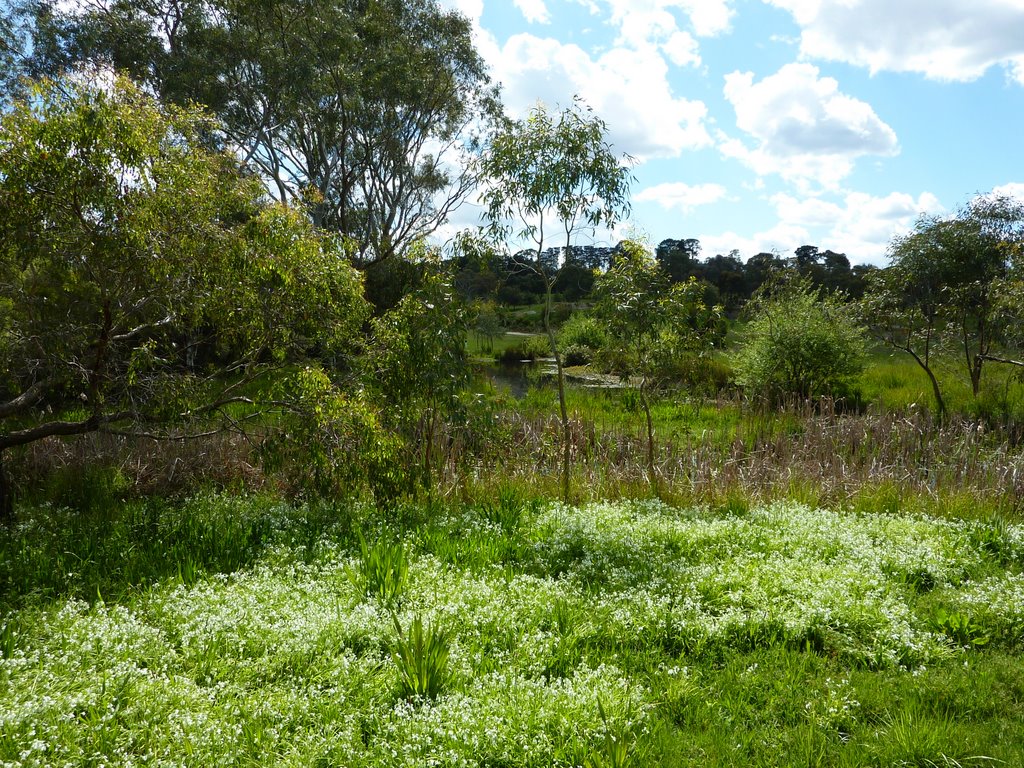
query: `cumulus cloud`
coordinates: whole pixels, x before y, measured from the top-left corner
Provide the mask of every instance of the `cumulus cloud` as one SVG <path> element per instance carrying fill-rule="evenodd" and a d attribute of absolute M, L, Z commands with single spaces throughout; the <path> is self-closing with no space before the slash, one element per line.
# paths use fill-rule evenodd
<path fill-rule="evenodd" d="M 728 0 L 606 0 L 610 11 L 612 24 L 622 26 L 632 19 L 643 18 L 659 21 L 651 27 L 655 28 L 667 24 L 666 17 L 672 19 L 671 26 L 676 27 L 675 16 L 679 14 L 686 19 L 696 35 L 700 37 L 710 37 L 729 30 L 733 13 Z"/>
<path fill-rule="evenodd" d="M 935 214 L 945 211 L 938 198 L 930 193 L 923 193 L 916 198 L 906 193 L 893 192 L 885 196 L 874 196 L 859 192 L 848 193 L 840 202 L 830 202 L 815 198 L 799 199 L 783 193 L 770 199 L 780 219 L 819 234 L 816 244 L 823 249 L 844 251 L 856 262 L 868 261 L 879 265 L 885 261 L 886 249 L 893 236 L 909 231 L 920 214 Z"/>
<path fill-rule="evenodd" d="M 842 179 L 852 171 L 854 159 L 864 155 L 896 155 L 899 149 L 896 133 L 875 114 L 870 105 L 840 92 L 836 79 L 821 76 L 816 66 L 794 62 L 756 83 L 752 72 L 733 72 L 725 77 L 724 95 L 735 109 L 737 126 L 755 141 L 753 146 L 733 137 L 720 136 L 720 149 L 725 156 L 739 159 L 760 175 L 777 174 L 802 186 L 812 181 L 826 188 L 837 188 Z"/>
<path fill-rule="evenodd" d="M 724 186 L 712 183 L 693 185 L 677 182 L 655 185 L 647 188 L 634 195 L 634 200 L 640 202 L 653 202 L 668 210 L 676 209 L 684 213 L 688 213 L 698 206 L 711 204 L 723 200 L 728 192 Z"/>
<path fill-rule="evenodd" d="M 728 254 L 735 250 L 744 261 L 755 253 L 766 252 L 778 253 L 784 256 L 789 255 L 798 245 L 809 243 L 811 233 L 806 229 L 788 222 L 780 221 L 771 228 L 752 235 L 741 235 L 731 230 L 722 233 L 702 234 L 698 237 L 702 247 L 702 256 L 706 258 L 718 254 Z"/>
<path fill-rule="evenodd" d="M 440 0 L 440 6 L 443 8 L 457 11 L 465 16 L 475 23 L 479 23 L 483 10 L 483 0 Z"/>
<path fill-rule="evenodd" d="M 1020 83 L 1024 85 L 1024 3 L 1018 0 L 902 0 L 765 0 L 771 4 L 790 12 L 801 29 L 800 50 L 804 56 L 845 62 L 869 68 L 872 72 L 884 71 L 915 72 L 934 79 L 964 81 L 976 79 L 993 66 L 1004 65 Z"/>
<path fill-rule="evenodd" d="M 544 0 L 513 0 L 514 4 L 520 11 L 528 22 L 535 23 L 546 24 L 550 22 L 550 16 Z"/>
<path fill-rule="evenodd" d="M 673 157 L 685 150 L 708 146 L 712 141 L 704 125 L 708 110 L 702 102 L 675 97 L 667 78 L 667 65 L 657 51 L 614 48 L 595 58 L 575 44 L 565 44 L 553 39 L 521 34 L 513 36 L 496 52 L 488 56 L 493 65 L 495 79 L 503 84 L 503 99 L 510 113 L 523 116 L 538 100 L 552 106 L 569 104 L 576 93 L 609 123 L 610 138 L 618 151 L 626 152 L 640 160 L 656 157 Z"/>
<path fill-rule="evenodd" d="M 1016 182 L 1013 182 L 997 186 L 991 191 L 995 195 L 1012 197 L 1024 202 L 1024 183 Z"/>
<path fill-rule="evenodd" d="M 474 25 L 474 44 L 491 69 L 492 80 L 502 84 L 502 99 L 510 115 L 522 117 L 539 101 L 551 106 L 568 105 L 577 94 L 609 124 L 610 138 L 618 151 L 626 152 L 641 161 L 657 157 L 674 157 L 686 150 L 710 146 L 714 143 L 706 128 L 707 108 L 703 102 L 675 96 L 669 81 L 669 62 L 679 66 L 699 63 L 696 40 L 690 33 L 679 28 L 667 7 L 682 11 L 693 20 L 691 27 L 707 34 L 727 28 L 731 13 L 726 0 L 643 0 L 639 5 L 625 0 L 577 0 L 617 28 L 631 30 L 628 41 L 621 37 L 611 48 L 588 51 L 575 44 L 524 33 L 513 35 L 503 42 L 481 24 L 484 0 L 439 0 L 443 6 L 464 13 Z M 545 0 L 514 0 L 521 10 L 543 8 L 548 18 Z M 658 44 L 649 44 L 649 33 L 659 37 Z"/>
<path fill-rule="evenodd" d="M 677 66 L 698 66 L 701 62 L 696 37 L 709 37 L 728 31 L 733 11 L 726 0 L 607 0 L 608 23 L 618 29 L 617 44 L 637 50 L 654 47 Z M 683 30 L 680 21 L 690 28 Z"/>
<path fill-rule="evenodd" d="M 946 211 L 936 196 L 927 192 L 916 196 L 899 192 L 878 197 L 854 191 L 834 200 L 811 197 L 803 198 L 785 194 L 771 196 L 770 202 L 776 214 L 776 223 L 770 228 L 749 236 L 738 234 L 734 231 L 700 235 L 704 254 L 727 253 L 735 248 L 744 259 L 758 252 L 776 252 L 783 256 L 792 255 L 796 248 L 805 244 L 817 245 L 820 249 L 846 253 L 853 263 L 871 263 L 882 266 L 887 262 L 887 246 L 894 236 L 910 231 L 921 214 L 940 214 Z"/>

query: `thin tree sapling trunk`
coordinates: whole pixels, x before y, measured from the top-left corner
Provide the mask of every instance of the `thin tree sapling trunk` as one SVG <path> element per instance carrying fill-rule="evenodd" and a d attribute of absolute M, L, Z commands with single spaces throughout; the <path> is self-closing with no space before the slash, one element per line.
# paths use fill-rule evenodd
<path fill-rule="evenodd" d="M 642 380 L 639 389 L 639 396 L 646 420 L 647 438 L 647 473 L 648 479 L 652 492 L 656 497 L 660 496 L 655 468 L 654 431 L 650 405 L 646 389 L 646 381 Z"/>
<path fill-rule="evenodd" d="M 556 365 L 557 384 L 562 432 L 562 494 L 564 503 L 568 503 L 570 492 L 570 435 L 565 392 L 563 366 L 550 318 L 553 303 L 552 296 L 552 287 L 550 278 L 544 274 L 545 284 L 545 307 L 543 315 L 544 326 Z"/>
<path fill-rule="evenodd" d="M 7 525 L 13 522 L 13 495 L 6 472 L 4 465 L 4 451 L 0 448 L 0 525 Z"/>

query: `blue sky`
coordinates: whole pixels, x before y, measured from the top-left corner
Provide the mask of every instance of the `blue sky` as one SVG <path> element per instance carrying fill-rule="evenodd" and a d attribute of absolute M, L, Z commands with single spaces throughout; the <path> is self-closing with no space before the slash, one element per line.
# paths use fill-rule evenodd
<path fill-rule="evenodd" d="M 786 256 L 803 243 L 847 253 L 853 262 L 884 264 L 886 246 L 894 234 L 909 230 L 918 214 L 950 212 L 975 194 L 995 190 L 1024 197 L 1024 0 L 702 0 L 442 0 L 473 20 L 477 46 L 502 88 L 507 110 L 522 117 L 538 101 L 564 107 L 577 93 L 608 123 L 615 150 L 637 157 L 630 226 L 656 243 L 666 238 L 700 238 L 705 256 L 737 250 L 743 258 L 772 249 Z M 474 224 L 479 211 L 469 204 L 458 211 L 454 226 Z M 597 242 L 617 240 L 621 232 L 597 232 Z"/>

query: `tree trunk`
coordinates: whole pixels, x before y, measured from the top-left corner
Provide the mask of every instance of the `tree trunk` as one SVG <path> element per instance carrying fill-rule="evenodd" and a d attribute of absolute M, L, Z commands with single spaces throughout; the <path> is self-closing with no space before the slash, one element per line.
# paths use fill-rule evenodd
<path fill-rule="evenodd" d="M 4 451 L 0 448 L 0 525 L 8 525 L 13 522 L 14 517 L 13 510 L 13 491 L 10 486 L 4 465 Z"/>
<path fill-rule="evenodd" d="M 569 503 L 570 487 L 570 436 L 565 393 L 563 365 L 550 320 L 552 305 L 551 280 L 545 276 L 546 296 L 543 316 L 544 326 L 556 365 L 557 383 L 562 431 L 562 496 L 565 503 Z"/>
<path fill-rule="evenodd" d="M 980 355 L 976 355 L 973 360 L 970 370 L 970 375 L 973 395 L 976 399 L 979 394 L 983 360 L 984 358 Z"/>
<path fill-rule="evenodd" d="M 939 384 L 936 377 L 929 364 L 928 348 L 926 347 L 924 359 L 913 350 L 908 342 L 907 346 L 901 348 L 909 353 L 926 374 L 931 382 L 932 387 L 937 409 L 937 415 L 940 421 L 944 418 L 946 411 L 946 407 L 942 397 Z"/>
<path fill-rule="evenodd" d="M 639 390 L 640 402 L 645 414 L 647 434 L 647 471 L 648 479 L 652 492 L 656 498 L 660 496 L 654 462 L 655 451 L 654 450 L 654 433 L 649 401 L 643 384 L 642 382 Z"/>
<path fill-rule="evenodd" d="M 937 414 L 940 421 L 944 418 L 946 411 L 946 407 L 942 397 L 938 381 L 930 367 L 922 365 L 922 366 L 929 378 L 933 389 L 933 393 L 936 403 L 938 414 Z"/>

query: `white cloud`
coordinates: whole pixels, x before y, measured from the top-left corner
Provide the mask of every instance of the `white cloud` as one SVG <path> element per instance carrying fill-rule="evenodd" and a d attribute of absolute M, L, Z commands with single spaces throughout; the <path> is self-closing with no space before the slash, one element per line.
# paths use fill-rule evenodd
<path fill-rule="evenodd" d="M 663 54 L 675 65 L 680 67 L 694 65 L 699 65 L 701 60 L 699 55 L 697 41 L 687 32 L 675 31 L 662 47 Z"/>
<path fill-rule="evenodd" d="M 802 30 L 800 44 L 802 54 L 808 57 L 846 62 L 877 71 L 917 72 L 934 79 L 963 81 L 977 79 L 993 66 L 1006 65 L 1018 81 L 1024 84 L 1024 2 L 1020 0 L 879 0 L 765 0 L 772 5 L 789 11 Z"/>
<path fill-rule="evenodd" d="M 733 12 L 730 3 L 725 0 L 678 0 L 671 4 L 681 8 L 688 14 L 696 34 L 701 37 L 717 35 L 729 31 Z"/>
<path fill-rule="evenodd" d="M 535 23 L 546 24 L 550 22 L 550 16 L 544 0 L 513 0 L 514 4 L 520 11 L 528 22 Z"/>
<path fill-rule="evenodd" d="M 675 157 L 685 150 L 711 146 L 713 142 L 705 126 L 707 107 L 703 102 L 676 97 L 669 82 L 669 61 L 679 66 L 699 63 L 698 45 L 690 33 L 678 29 L 671 15 L 664 22 L 662 46 L 646 44 L 637 30 L 636 46 L 621 43 L 602 52 L 586 51 L 577 45 L 521 32 L 501 42 L 492 31 L 482 28 L 483 0 L 440 0 L 444 7 L 458 10 L 472 21 L 476 48 L 491 68 L 492 80 L 502 84 L 502 100 L 511 116 L 523 117 L 539 100 L 550 106 L 568 105 L 577 94 L 609 124 L 610 138 L 617 151 L 626 152 L 641 161 L 655 157 Z M 687 9 L 701 31 L 719 30 L 728 24 L 730 13 L 726 0 L 643 0 L 644 11 L 664 6 Z M 610 4 L 613 25 L 619 25 L 628 15 L 630 3 L 625 0 L 575 0 L 595 13 L 607 12 Z M 515 0 L 523 8 L 543 5 L 543 0 Z"/>
<path fill-rule="evenodd" d="M 840 202 L 830 202 L 815 198 L 800 199 L 784 194 L 772 196 L 771 201 L 781 221 L 808 231 L 814 239 L 809 241 L 823 250 L 828 249 L 846 253 L 855 263 L 868 262 L 880 264 L 885 261 L 886 249 L 893 236 L 909 231 L 921 213 L 935 214 L 944 210 L 938 199 L 930 193 L 923 193 L 916 198 L 909 194 L 896 192 L 880 197 L 858 192 L 848 193 Z"/>
<path fill-rule="evenodd" d="M 1009 183 L 997 186 L 991 192 L 996 195 L 1012 197 L 1024 202 L 1024 183 L 1016 182 Z"/>
<path fill-rule="evenodd" d="M 659 50 L 677 66 L 698 66 L 701 62 L 698 44 L 694 36 L 707 38 L 729 30 L 732 14 L 727 0 L 606 0 L 609 14 L 609 24 L 619 29 L 616 44 L 639 50 L 654 48 Z M 680 17 L 685 19 L 692 31 L 681 29 Z"/>
<path fill-rule="evenodd" d="M 469 18 L 473 23 L 478 23 L 483 13 L 483 0 L 440 0 L 439 4 L 444 9 L 455 10 Z"/>
<path fill-rule="evenodd" d="M 853 263 L 872 263 L 878 265 L 886 264 L 886 249 L 893 236 L 910 231 L 919 215 L 942 213 L 944 208 L 933 194 L 925 192 L 916 197 L 905 193 L 895 192 L 879 197 L 861 193 L 850 193 L 835 201 L 818 198 L 800 198 L 785 194 L 774 195 L 770 200 L 777 216 L 777 223 L 769 229 L 750 236 L 743 236 L 730 232 L 700 235 L 704 255 L 727 252 L 738 249 L 744 258 L 765 251 L 790 256 L 797 247 L 806 244 L 815 245 L 821 249 L 845 253 Z"/>
<path fill-rule="evenodd" d="M 703 234 L 699 236 L 702 248 L 702 257 L 706 258 L 719 254 L 728 254 L 735 249 L 744 260 L 757 253 L 764 252 L 772 252 L 787 256 L 798 245 L 807 243 L 811 234 L 805 229 L 787 222 L 779 222 L 770 229 L 748 236 L 740 235 L 732 231 L 715 234 Z"/>
<path fill-rule="evenodd" d="M 611 21 L 613 25 L 623 26 L 628 22 L 639 19 L 659 20 L 651 25 L 654 30 L 669 23 L 664 19 L 671 19 L 671 27 L 676 28 L 675 15 L 680 14 L 686 18 L 698 37 L 708 37 L 720 34 L 729 30 L 733 13 L 728 0 L 606 0 L 611 13 Z"/>
<path fill-rule="evenodd" d="M 724 186 L 712 183 L 693 185 L 677 182 L 656 185 L 647 188 L 634 195 L 634 200 L 640 202 L 653 202 L 658 204 L 666 210 L 676 209 L 684 213 L 689 213 L 694 207 L 711 204 L 723 200 L 728 192 Z"/>
<path fill-rule="evenodd" d="M 835 78 L 820 77 L 818 68 L 806 63 L 793 63 L 755 84 L 752 72 L 733 72 L 725 77 L 724 95 L 735 109 L 738 127 L 755 140 L 753 148 L 737 138 L 720 135 L 720 149 L 725 156 L 739 159 L 760 175 L 777 174 L 804 187 L 812 181 L 826 188 L 835 189 L 852 170 L 854 159 L 864 155 L 895 155 L 899 148 L 895 132 L 876 115 L 870 105 L 840 92 Z"/>
<path fill-rule="evenodd" d="M 569 104 L 574 94 L 579 94 L 609 125 L 611 140 L 617 151 L 626 152 L 641 160 L 653 157 L 674 157 L 684 150 L 710 146 L 711 140 L 704 123 L 708 111 L 703 103 L 675 97 L 667 78 L 667 65 L 657 51 L 614 48 L 596 58 L 576 45 L 520 33 L 511 37 L 501 48 L 485 54 L 493 66 L 495 79 L 503 84 L 503 100 L 510 114 L 523 116 L 538 100 L 552 106 Z"/>

